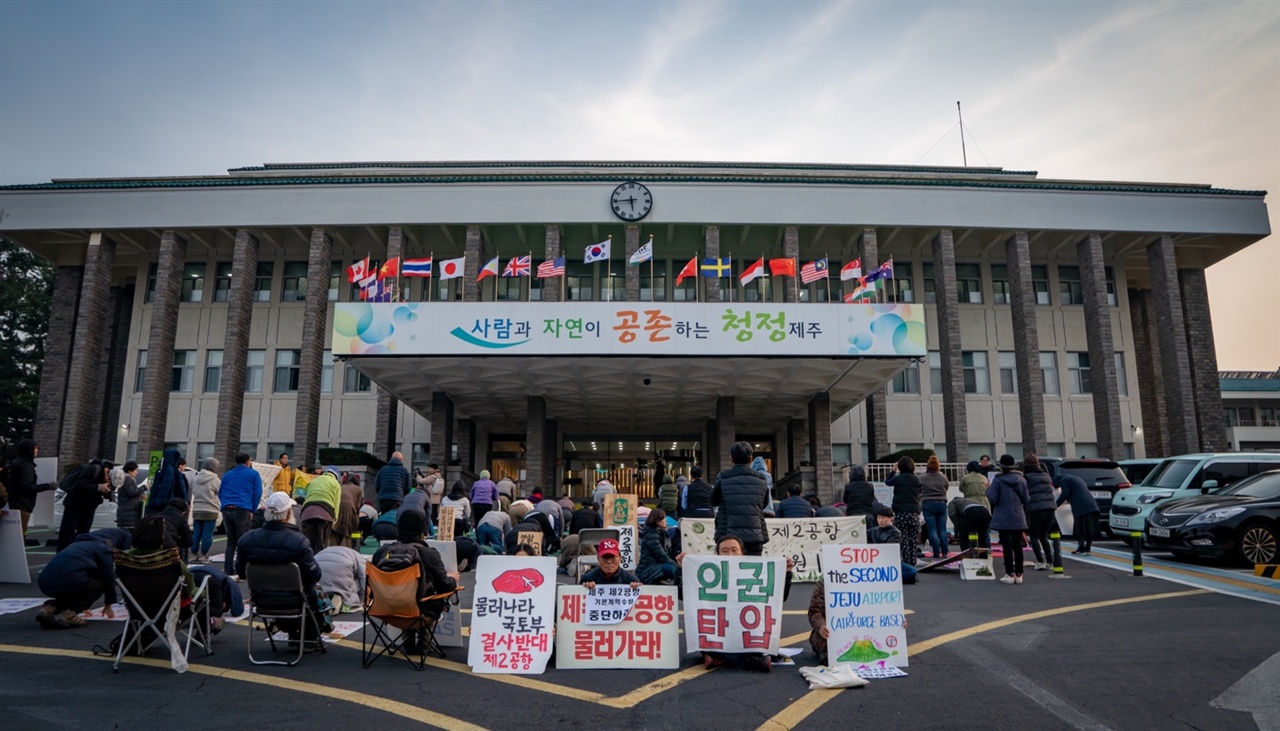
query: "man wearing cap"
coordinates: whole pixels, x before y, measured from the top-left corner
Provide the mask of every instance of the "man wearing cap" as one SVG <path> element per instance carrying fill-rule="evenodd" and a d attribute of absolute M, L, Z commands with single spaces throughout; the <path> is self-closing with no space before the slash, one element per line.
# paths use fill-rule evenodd
<path fill-rule="evenodd" d="M 621 568 L 620 551 L 618 541 L 611 539 L 604 539 L 597 544 L 597 567 L 585 573 L 582 577 L 580 583 L 591 591 L 598 584 L 629 584 L 631 588 L 638 589 L 643 585 L 635 575 Z"/>
<path fill-rule="evenodd" d="M 262 497 L 263 486 L 260 474 L 252 468 L 252 460 L 247 453 L 242 452 L 236 455 L 236 466 L 223 475 L 218 495 L 227 539 L 225 551 L 223 572 L 229 575 L 233 574 L 238 543 L 239 539 L 250 530 L 254 512 L 258 507 Z"/>
<path fill-rule="evenodd" d="M 315 588 L 321 577 L 321 571 L 309 542 L 293 523 L 295 502 L 286 492 L 274 492 L 264 501 L 264 527 L 251 530 L 240 537 L 235 564 L 237 575 L 244 577 L 249 564 L 278 564 L 293 563 L 298 567 L 303 587 L 313 611 L 318 611 L 319 595 Z M 301 627 L 297 620 L 277 620 L 280 629 L 288 633 L 291 643 L 298 640 Z M 271 596 L 255 596 L 252 601 L 265 606 L 270 604 Z M 321 631 L 327 631 L 327 620 L 322 620 Z"/>
<path fill-rule="evenodd" d="M 313 551 L 320 551 L 330 545 L 332 527 L 339 514 L 342 497 L 342 490 L 337 469 L 333 466 L 327 466 L 321 475 L 316 477 L 308 484 L 300 518 L 302 533 L 309 541 Z"/>

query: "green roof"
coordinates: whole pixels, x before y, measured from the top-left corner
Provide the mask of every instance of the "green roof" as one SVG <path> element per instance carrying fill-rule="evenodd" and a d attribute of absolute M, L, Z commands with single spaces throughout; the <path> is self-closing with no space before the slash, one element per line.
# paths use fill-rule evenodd
<path fill-rule="evenodd" d="M 1280 378 L 1220 378 L 1220 390 L 1234 392 L 1280 392 Z"/>

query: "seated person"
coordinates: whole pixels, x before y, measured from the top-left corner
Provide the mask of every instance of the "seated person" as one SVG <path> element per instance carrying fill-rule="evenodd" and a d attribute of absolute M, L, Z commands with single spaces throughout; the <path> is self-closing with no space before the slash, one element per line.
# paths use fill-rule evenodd
<path fill-rule="evenodd" d="M 322 632 L 332 631 L 332 627 L 327 616 L 320 612 L 320 595 L 315 588 L 322 575 L 310 545 L 294 523 L 294 509 L 296 502 L 285 492 L 273 492 L 265 501 L 263 512 L 264 526 L 246 532 L 239 540 L 236 558 L 236 575 L 246 577 L 248 564 L 276 564 L 291 563 L 298 566 L 303 587 L 310 607 L 315 612 Z M 273 620 L 276 626 L 287 633 L 292 647 L 296 649 L 296 642 L 300 639 L 302 627 L 298 620 Z M 250 598 L 258 606 L 271 607 L 274 602 L 284 601 L 292 605 L 293 596 L 278 596 L 275 592 L 261 591 Z"/>
<path fill-rule="evenodd" d="M 315 559 L 321 570 L 319 588 L 323 596 L 330 597 L 336 613 L 359 611 L 363 605 L 363 599 L 365 587 L 365 559 L 358 551 L 344 546 L 330 546 L 315 554 Z"/>
<path fill-rule="evenodd" d="M 508 532 L 505 538 L 505 548 L 508 555 L 512 555 L 519 542 L 519 532 L 536 532 L 542 535 L 542 555 L 548 555 L 559 549 L 559 541 L 546 514 L 535 510 L 526 514 L 521 522 Z"/>
<path fill-rule="evenodd" d="M 894 544 L 901 544 L 901 531 L 893 522 L 894 514 L 891 507 L 883 504 L 877 504 L 874 508 L 876 524 L 868 528 L 867 543 Z M 916 584 L 917 574 L 915 566 L 904 562 L 901 568 L 902 579 L 904 584 Z"/>
<path fill-rule="evenodd" d="M 579 508 L 573 512 L 569 525 L 569 535 L 577 535 L 582 529 L 597 529 L 602 527 L 602 516 L 590 500 L 584 500 Z"/>
<path fill-rule="evenodd" d="M 486 553 L 503 554 L 505 550 L 505 536 L 513 527 L 510 516 L 501 510 L 489 510 L 481 519 L 476 528 L 476 539 L 482 550 Z"/>
<path fill-rule="evenodd" d="M 828 651 L 829 629 L 826 622 L 825 613 L 825 583 L 820 579 L 814 587 L 807 614 L 811 630 L 809 642 L 821 666 L 829 663 Z M 904 583 L 914 583 L 915 567 L 904 564 L 902 568 Z M 907 568 L 911 568 L 912 578 L 910 582 L 905 581 Z M 892 515 L 888 515 L 888 526 L 892 528 Z M 878 514 L 877 518 L 882 521 L 887 517 Z M 886 506 L 876 504 L 875 510 Z M 899 529 L 894 528 L 895 532 Z"/>
<path fill-rule="evenodd" d="M 378 516 L 376 520 L 372 523 L 371 531 L 376 540 L 380 543 L 383 543 L 396 540 L 398 536 L 398 530 L 397 526 L 398 516 L 398 512 L 397 508 L 393 508 Z"/>
<path fill-rule="evenodd" d="M 991 513 L 981 501 L 968 497 L 958 496 L 948 503 L 948 515 L 955 527 L 961 550 L 967 550 L 973 547 L 969 538 L 970 534 L 976 533 L 978 539 L 977 543 L 978 547 L 990 550 L 990 531 Z"/>
<path fill-rule="evenodd" d="M 107 528 L 76 536 L 66 548 L 56 554 L 41 571 L 38 577 L 38 585 L 41 592 L 51 598 L 37 611 L 36 620 L 44 629 L 68 628 L 83 626 L 87 623 L 80 613 L 90 609 L 97 600 L 105 596 L 104 615 L 110 619 L 116 618 L 112 607 L 118 600 L 116 589 L 113 550 L 123 550 L 130 547 L 132 540 L 130 532 L 119 528 Z"/>
<path fill-rule="evenodd" d="M 618 542 L 611 539 L 601 540 L 597 547 L 598 566 L 583 575 L 579 583 L 589 589 L 594 589 L 597 584 L 627 584 L 636 589 L 642 587 L 642 582 L 633 574 L 621 568 L 620 552 Z"/>
<path fill-rule="evenodd" d="M 640 555 L 636 574 L 645 584 L 655 584 L 674 585 L 680 582 L 680 567 L 671 554 L 671 539 L 667 524 L 665 511 L 661 508 L 653 508 L 645 521 L 643 533 L 641 539 Z"/>
<path fill-rule="evenodd" d="M 219 633 L 224 626 L 226 616 L 237 617 L 244 613 L 243 598 L 239 585 L 218 568 L 211 564 L 191 566 L 190 570 L 197 584 L 206 577 L 208 578 L 207 590 L 210 609 L 210 628 L 213 633 Z"/>
<path fill-rule="evenodd" d="M 519 556 L 536 556 L 533 546 L 526 543 L 521 543 L 516 548 L 516 552 L 512 555 Z"/>
<path fill-rule="evenodd" d="M 420 567 L 419 583 L 417 595 L 423 612 L 433 620 L 437 620 L 445 610 L 447 601 L 442 599 L 424 601 L 428 597 L 453 591 L 457 586 L 457 574 L 450 575 L 446 570 L 439 552 L 426 544 L 425 531 L 427 520 L 424 510 L 401 510 L 397 524 L 399 536 L 397 541 L 380 547 L 373 557 L 373 562 L 380 570 L 391 572 L 414 566 Z"/>
<path fill-rule="evenodd" d="M 190 616 L 189 603 L 196 590 L 196 582 L 193 574 L 183 562 L 179 554 L 179 549 L 171 544 L 168 534 L 170 519 L 165 516 L 170 508 L 166 509 L 157 514 L 142 517 L 134 527 L 132 547 L 126 551 L 118 551 L 114 554 L 118 564 L 129 563 L 143 570 L 156 570 L 171 567 L 178 567 L 184 580 L 184 586 L 181 592 L 181 616 L 184 620 Z M 180 499 L 174 498 L 170 503 L 171 507 L 174 502 L 183 503 Z M 144 640 L 144 644 L 149 644 L 150 640 Z"/>
<path fill-rule="evenodd" d="M 801 496 L 801 484 L 791 484 L 787 489 L 788 497 L 780 502 L 778 506 L 778 517 L 785 518 L 805 518 L 812 517 L 814 513 L 814 508 L 809 501 Z"/>
<path fill-rule="evenodd" d="M 178 548 L 184 562 L 193 543 L 193 534 L 188 519 L 187 505 L 182 498 L 173 498 L 156 514 L 164 520 L 163 527 L 167 546 Z"/>

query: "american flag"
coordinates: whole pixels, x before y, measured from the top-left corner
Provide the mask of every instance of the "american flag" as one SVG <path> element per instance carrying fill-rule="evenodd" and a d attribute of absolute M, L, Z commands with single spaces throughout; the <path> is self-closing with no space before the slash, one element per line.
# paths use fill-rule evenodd
<path fill-rule="evenodd" d="M 801 269 L 801 280 L 805 285 L 828 277 L 828 261 L 825 257 L 822 259 L 813 261 L 804 265 Z"/>
<path fill-rule="evenodd" d="M 514 257 L 510 259 L 504 270 L 503 277 L 521 277 L 530 275 L 531 259 L 530 255 Z"/>
<path fill-rule="evenodd" d="M 538 268 L 538 278 L 548 278 L 561 276 L 565 276 L 565 257 L 560 257 L 553 260 L 544 261 Z"/>

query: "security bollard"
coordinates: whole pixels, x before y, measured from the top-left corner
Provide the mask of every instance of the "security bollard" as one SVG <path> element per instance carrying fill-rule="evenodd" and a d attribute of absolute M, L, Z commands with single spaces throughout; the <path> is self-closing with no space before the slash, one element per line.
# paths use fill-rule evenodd
<path fill-rule="evenodd" d="M 1061 534 L 1059 530 L 1053 530 L 1050 534 L 1052 545 L 1052 551 L 1053 573 L 1050 578 L 1061 579 L 1066 579 L 1071 577 L 1065 575 L 1062 561 L 1061 542 Z"/>
<path fill-rule="evenodd" d="M 969 548 L 975 552 L 974 555 L 976 556 L 980 555 L 981 550 L 978 543 L 978 533 L 974 532 L 970 532 L 968 535 Z"/>
<path fill-rule="evenodd" d="M 1132 531 L 1131 535 L 1133 570 L 1134 577 L 1141 577 L 1144 575 L 1143 570 L 1143 560 L 1141 551 L 1141 547 L 1143 534 L 1139 531 Z"/>

